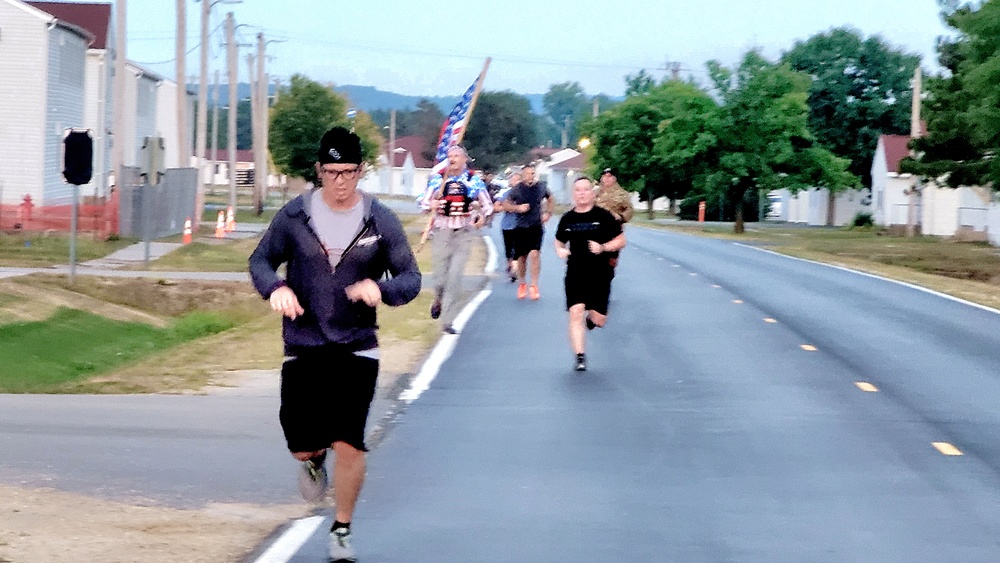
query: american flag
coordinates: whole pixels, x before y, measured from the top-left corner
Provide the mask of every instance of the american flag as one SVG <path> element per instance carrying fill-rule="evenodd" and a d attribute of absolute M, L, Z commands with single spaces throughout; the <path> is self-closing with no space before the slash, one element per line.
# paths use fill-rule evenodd
<path fill-rule="evenodd" d="M 447 164 L 447 155 L 449 148 L 457 144 L 463 136 L 468 119 L 470 108 L 478 85 L 483 76 L 481 74 L 467 90 L 451 112 L 442 127 L 440 138 L 437 147 L 435 160 L 437 164 L 433 167 L 433 172 L 440 173 L 444 170 Z"/>

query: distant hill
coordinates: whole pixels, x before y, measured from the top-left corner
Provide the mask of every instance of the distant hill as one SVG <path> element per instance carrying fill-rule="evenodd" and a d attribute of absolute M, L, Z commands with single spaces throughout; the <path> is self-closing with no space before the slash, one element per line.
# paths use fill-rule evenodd
<path fill-rule="evenodd" d="M 411 96 L 385 91 L 369 86 L 344 85 L 335 87 L 335 90 L 345 95 L 350 101 L 354 107 L 366 112 L 381 109 L 414 110 L 421 99 L 427 99 L 438 106 L 444 114 L 449 113 L 459 99 L 459 95 L 449 96 Z M 524 96 L 529 100 L 533 112 L 539 114 L 545 113 L 542 102 L 543 94 L 529 94 Z M 241 82 L 238 86 L 237 95 L 239 99 L 246 99 L 250 97 L 250 84 Z M 219 103 L 224 106 L 228 104 L 228 84 L 220 84 L 219 93 Z M 188 90 L 197 93 L 197 84 L 188 84 Z M 269 96 L 274 93 L 274 86 L 272 83 L 269 87 Z M 212 95 L 210 86 L 209 93 L 209 103 L 211 104 Z"/>

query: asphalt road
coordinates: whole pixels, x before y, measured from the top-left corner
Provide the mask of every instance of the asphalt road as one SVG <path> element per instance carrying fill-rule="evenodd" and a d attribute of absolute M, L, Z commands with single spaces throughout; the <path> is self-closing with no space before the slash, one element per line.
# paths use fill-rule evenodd
<path fill-rule="evenodd" d="M 540 302 L 517 301 L 511 286 L 501 281 L 463 332 L 458 347 L 428 391 L 408 407 L 371 458 L 369 476 L 354 523 L 356 542 L 363 562 L 554 561 L 794 561 L 1000 561 L 1000 465 L 996 445 L 1000 423 L 1000 315 L 897 284 L 721 241 L 629 228 L 630 241 L 615 281 L 610 326 L 588 334 L 589 372 L 572 373 L 561 286 L 561 266 L 547 245 Z M 322 561 L 325 554 L 325 527 L 321 527 L 291 561 Z M 944 456 L 934 442 L 950 444 L 965 455 Z"/>
<path fill-rule="evenodd" d="M 569 561 L 922 561 L 1000 561 L 1000 461 L 996 446 L 1000 425 L 1000 315 L 905 286 L 717 240 L 632 228 L 615 283 L 609 327 L 588 334 L 589 372 L 574 373 L 566 333 L 561 267 L 546 236 L 540 302 L 516 300 L 513 286 L 501 280 L 463 330 L 455 351 L 427 390 L 395 419 L 370 457 L 368 478 L 353 526 L 362 562 Z M 274 395 L 254 397 L 0 397 L 0 479 L 117 496 L 146 497 L 182 506 L 211 500 L 294 501 L 294 464 L 282 448 Z M 321 526 L 291 561 L 325 561 L 325 526 Z M 949 443 L 965 455 L 943 456 L 934 443 Z"/>

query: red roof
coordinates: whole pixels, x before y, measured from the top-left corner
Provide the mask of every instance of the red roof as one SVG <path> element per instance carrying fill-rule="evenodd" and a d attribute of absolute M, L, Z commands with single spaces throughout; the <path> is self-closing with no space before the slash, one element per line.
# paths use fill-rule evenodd
<path fill-rule="evenodd" d="M 88 47 L 94 49 L 106 49 L 111 21 L 111 3 L 81 3 L 59 2 L 29 1 L 25 3 L 59 19 L 83 29 L 92 34 L 95 38 L 94 43 Z"/>
<path fill-rule="evenodd" d="M 252 150 L 244 149 L 236 149 L 236 161 L 244 163 L 252 163 L 254 159 Z M 227 149 L 217 149 L 215 159 L 211 158 L 211 149 L 207 149 L 205 154 L 207 160 L 218 162 L 228 162 L 228 153 Z"/>
<path fill-rule="evenodd" d="M 879 138 L 884 147 L 888 172 L 895 173 L 899 173 L 899 165 L 902 160 L 910 155 L 910 151 L 908 144 L 911 138 L 905 135 L 883 135 Z"/>
<path fill-rule="evenodd" d="M 421 155 L 426 145 L 426 141 L 422 136 L 414 135 L 401 137 L 395 139 L 394 167 L 402 167 L 405 162 L 407 153 L 411 153 L 415 167 L 420 168 L 431 168 L 435 164 Z"/>

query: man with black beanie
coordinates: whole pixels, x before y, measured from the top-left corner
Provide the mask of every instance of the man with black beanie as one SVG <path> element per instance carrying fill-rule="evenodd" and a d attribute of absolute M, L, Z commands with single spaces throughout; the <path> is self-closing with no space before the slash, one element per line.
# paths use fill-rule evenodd
<path fill-rule="evenodd" d="M 349 525 L 365 474 L 365 425 L 375 390 L 380 356 L 376 331 L 376 307 L 380 304 L 399 306 L 412 301 L 420 291 L 421 276 L 402 225 L 390 209 L 356 187 L 363 174 L 361 142 L 356 134 L 337 126 L 323 135 L 317 157 L 316 169 L 321 188 L 308 190 L 285 205 L 276 215 L 249 260 L 249 270 L 256 289 L 283 318 L 284 360 L 281 373 L 281 403 L 279 417 L 290 453 L 301 462 L 298 488 L 308 502 L 320 503 L 325 498 L 328 481 L 325 460 L 328 448 L 335 452 L 334 473 L 335 518 L 329 538 L 330 558 L 335 561 L 356 561 Z M 285 263 L 287 274 L 283 280 L 276 272 Z"/>

